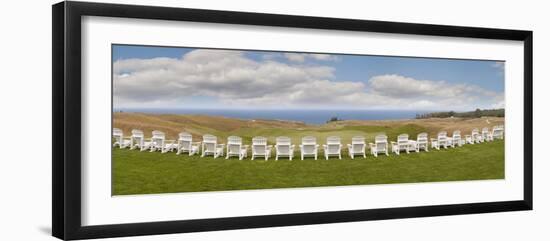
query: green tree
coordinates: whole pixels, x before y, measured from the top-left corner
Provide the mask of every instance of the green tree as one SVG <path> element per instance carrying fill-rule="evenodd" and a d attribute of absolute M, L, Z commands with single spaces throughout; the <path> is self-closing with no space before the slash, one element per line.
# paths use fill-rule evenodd
<path fill-rule="evenodd" d="M 474 115 L 476 118 L 480 118 L 482 115 L 482 111 L 478 108 L 477 108 L 474 113 Z"/>

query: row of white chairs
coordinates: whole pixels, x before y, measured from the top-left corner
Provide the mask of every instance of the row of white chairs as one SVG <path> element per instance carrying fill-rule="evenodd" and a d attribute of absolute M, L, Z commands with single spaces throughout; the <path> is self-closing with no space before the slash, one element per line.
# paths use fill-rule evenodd
<path fill-rule="evenodd" d="M 163 153 L 176 151 L 178 155 L 185 153 L 192 155 L 199 154 L 203 157 L 211 155 L 215 158 L 225 155 L 226 159 L 233 157 L 237 157 L 241 160 L 247 157 L 249 145 L 244 145 L 241 137 L 235 136 L 228 137 L 227 144 L 219 143 L 216 136 L 208 134 L 204 135 L 202 141 L 194 142 L 191 134 L 185 132 L 179 133 L 179 140 L 166 140 L 164 132 L 153 130 L 151 138 L 146 140 L 141 130 L 132 130 L 132 135 L 128 138 L 124 137 L 122 130 L 115 128 L 113 130 L 114 146 L 152 152 L 159 151 Z M 470 135 L 465 135 L 463 139 L 459 130 L 455 131 L 449 137 L 445 131 L 439 132 L 436 138 L 429 139 L 427 132 L 418 134 L 416 140 L 410 140 L 408 134 L 402 134 L 397 137 L 397 141 L 388 143 L 386 135 L 376 135 L 374 143 L 367 144 L 371 154 L 376 157 L 380 154 L 389 155 L 390 147 L 392 152 L 398 155 L 403 151 L 407 153 L 411 152 L 428 151 L 430 147 L 436 149 L 461 146 L 465 144 L 472 144 L 504 138 L 504 126 L 495 126 L 490 132 L 488 128 L 483 128 L 480 134 L 479 129 L 473 129 Z M 274 146 L 276 161 L 281 157 L 293 159 L 295 146 L 289 137 L 280 136 L 276 138 L 275 146 L 269 145 L 266 137 L 253 137 L 251 148 L 251 159 L 260 158 L 269 159 Z M 318 158 L 319 146 L 314 136 L 307 136 L 302 138 L 300 149 L 300 156 L 302 160 L 306 157 Z M 326 144 L 322 145 L 325 157 L 328 161 L 331 156 L 342 158 L 342 150 L 341 137 L 331 136 L 326 139 Z M 355 136 L 347 146 L 349 155 L 352 159 L 357 156 L 362 156 L 366 159 L 366 149 L 367 145 L 363 136 Z"/>

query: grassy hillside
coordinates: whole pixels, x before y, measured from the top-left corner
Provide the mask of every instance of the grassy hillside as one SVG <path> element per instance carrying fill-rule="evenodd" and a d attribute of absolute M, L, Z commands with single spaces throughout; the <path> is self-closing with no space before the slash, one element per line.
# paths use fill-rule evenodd
<path fill-rule="evenodd" d="M 165 132 L 168 139 L 177 139 L 179 133 L 183 131 L 190 132 L 195 140 L 200 141 L 203 134 L 212 134 L 218 136 L 224 143 L 228 136 L 233 135 L 241 136 L 245 142 L 249 144 L 253 136 L 267 136 L 270 142 L 274 143 L 276 137 L 282 135 L 291 137 L 294 143 L 299 143 L 301 137 L 308 135 L 316 136 L 319 142 L 323 142 L 329 136 L 334 135 L 341 136 L 343 143 L 348 143 L 353 135 L 364 135 L 371 142 L 376 134 L 385 133 L 391 140 L 395 140 L 398 134 L 407 133 L 414 138 L 419 132 L 426 132 L 435 137 L 438 131 L 445 130 L 449 132 L 456 130 L 461 130 L 463 134 L 469 133 L 474 128 L 490 127 L 503 124 L 504 118 L 495 117 L 479 118 L 439 118 L 404 120 L 372 121 L 336 121 L 321 125 L 308 125 L 298 122 L 267 120 L 244 120 L 214 116 L 192 115 L 179 115 L 128 113 L 114 113 L 114 127 L 122 129 L 126 135 L 129 135 L 132 129 L 142 129 L 148 137 L 153 130 L 159 130 Z"/>
<path fill-rule="evenodd" d="M 446 150 L 386 156 L 349 159 L 345 149 L 342 160 L 335 159 L 323 160 L 321 150 L 319 160 L 308 159 L 299 161 L 299 151 L 295 151 L 295 159 L 274 161 L 273 156 L 269 161 L 248 159 L 244 160 L 193 156 L 144 152 L 133 150 L 114 148 L 112 161 L 113 171 L 113 195 L 253 189 L 376 184 L 495 179 L 504 179 L 504 141 L 496 141 Z M 327 136 L 335 135 L 341 137 L 344 144 L 349 143 L 352 136 L 361 135 L 367 137 L 367 141 L 372 142 L 376 134 L 385 132 L 391 140 L 395 140 L 398 134 L 407 133 L 414 138 L 419 132 L 428 132 L 433 138 L 438 131 L 445 130 L 449 132 L 460 129 L 465 135 L 473 129 L 503 124 L 504 119 L 496 117 L 480 118 L 438 118 L 388 121 L 336 121 L 321 125 L 308 125 L 298 122 L 263 120 L 244 120 L 212 116 L 190 115 L 161 115 L 130 113 L 114 113 L 114 127 L 121 128 L 127 136 L 133 128 L 144 130 L 147 138 L 153 129 L 164 131 L 169 139 L 176 139 L 179 132 L 186 131 L 192 133 L 196 141 L 200 141 L 203 134 L 209 133 L 220 137 L 222 144 L 229 135 L 242 136 L 246 145 L 255 136 L 265 136 L 274 144 L 275 137 L 283 135 L 291 137 L 296 145 L 300 143 L 300 138 L 307 135 L 317 136 L 319 144 L 324 143 Z"/>

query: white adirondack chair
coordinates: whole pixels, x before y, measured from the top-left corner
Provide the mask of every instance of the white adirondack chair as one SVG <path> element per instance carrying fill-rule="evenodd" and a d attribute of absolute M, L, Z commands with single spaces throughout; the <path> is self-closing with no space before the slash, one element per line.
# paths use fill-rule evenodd
<path fill-rule="evenodd" d="M 250 159 L 254 160 L 255 157 L 263 157 L 267 161 L 271 154 L 272 146 L 267 144 L 267 138 L 263 137 L 254 137 L 252 140 L 252 148 L 251 146 L 252 152 L 252 158 Z"/>
<path fill-rule="evenodd" d="M 131 141 L 132 145 L 131 149 L 134 149 L 135 147 L 139 148 L 140 151 L 144 151 L 149 150 L 152 146 L 153 142 L 150 140 L 146 140 L 142 131 L 140 130 L 134 130 L 136 129 L 132 130 L 132 137 Z"/>
<path fill-rule="evenodd" d="M 442 131 L 438 133 L 437 138 L 432 138 L 432 148 L 434 148 L 438 150 L 440 150 L 440 147 L 444 147 L 446 150 L 448 146 L 448 140 L 447 133 L 446 131 Z"/>
<path fill-rule="evenodd" d="M 114 140 L 113 147 L 119 146 L 120 149 L 123 149 L 130 146 L 131 144 L 131 138 L 124 138 L 123 132 L 122 130 L 117 128 L 113 128 L 113 133 L 112 133 Z"/>
<path fill-rule="evenodd" d="M 223 155 L 224 144 L 218 144 L 217 141 L 217 137 L 209 134 L 207 134 L 203 136 L 202 147 L 201 145 L 202 153 L 201 157 L 204 157 L 208 155 L 213 155 L 215 159 L 216 158 Z"/>
<path fill-rule="evenodd" d="M 313 156 L 316 161 L 317 159 L 317 154 L 319 145 L 316 142 L 316 138 L 312 136 L 307 136 L 302 138 L 302 142 L 300 146 L 301 154 L 301 160 L 302 160 L 307 156 Z"/>
<path fill-rule="evenodd" d="M 338 156 L 339 159 L 341 159 L 341 152 L 342 146 L 340 137 L 334 136 L 329 136 L 331 137 L 327 137 L 326 144 L 323 145 L 324 152 L 326 160 L 328 160 L 330 155 L 331 156 Z"/>
<path fill-rule="evenodd" d="M 502 125 L 498 125 L 500 126 L 494 126 L 492 132 L 492 138 L 495 139 L 504 139 L 504 126 Z"/>
<path fill-rule="evenodd" d="M 461 137 L 461 132 L 459 130 L 455 130 L 453 133 L 451 140 L 451 145 L 453 148 L 457 146 L 459 147 L 462 146 L 463 143 Z"/>
<path fill-rule="evenodd" d="M 281 136 L 276 138 L 275 151 L 276 149 L 276 159 L 274 160 L 278 160 L 279 157 L 288 157 L 290 161 L 291 160 L 292 160 L 294 152 L 294 148 L 295 146 L 291 144 L 291 139 L 288 137 Z"/>
<path fill-rule="evenodd" d="M 184 153 L 188 153 L 190 157 L 191 156 L 195 154 L 199 153 L 200 145 L 201 142 L 193 142 L 192 139 L 192 135 L 188 133 L 184 132 L 181 133 L 179 133 L 179 137 L 177 147 L 177 155 Z"/>
<path fill-rule="evenodd" d="M 130 145 L 130 150 L 137 149 L 141 150 L 144 145 L 145 141 L 144 135 L 142 131 L 141 130 L 133 129 L 132 132 L 130 139 L 131 144 Z"/>
<path fill-rule="evenodd" d="M 366 147 L 365 138 L 361 136 L 354 136 L 356 137 L 352 137 L 352 142 L 351 144 L 347 144 L 348 148 L 348 152 L 351 158 L 354 159 L 354 156 L 357 155 L 362 155 L 365 159 L 366 157 L 366 153 L 365 151 Z"/>
<path fill-rule="evenodd" d="M 237 136 L 229 136 L 228 138 L 226 147 L 227 147 L 226 155 L 226 159 L 228 159 L 232 156 L 236 156 L 241 160 L 247 156 L 247 150 L 248 146 L 242 144 L 242 138 Z"/>
<path fill-rule="evenodd" d="M 480 143 L 481 141 L 481 137 L 479 133 L 479 130 L 476 128 L 472 130 L 472 136 L 471 134 L 472 140 L 475 143 Z"/>
<path fill-rule="evenodd" d="M 403 150 L 408 154 L 409 154 L 410 144 L 409 139 L 409 135 L 407 134 L 400 134 L 397 138 L 397 142 L 391 142 L 392 152 L 397 153 L 395 154 L 400 155 L 400 151 Z"/>
<path fill-rule="evenodd" d="M 174 140 L 166 140 L 164 132 L 156 130 L 155 129 L 152 133 L 151 144 L 149 148 L 150 152 L 161 151 L 161 153 L 164 153 L 172 151 L 177 148 L 177 145 L 176 145 Z"/>
<path fill-rule="evenodd" d="M 379 153 L 384 154 L 388 156 L 388 145 L 387 136 L 385 135 L 377 135 L 375 138 L 375 143 L 369 143 L 370 149 L 372 154 L 376 157 L 377 157 Z"/>
<path fill-rule="evenodd" d="M 484 127 L 483 129 L 482 127 L 481 138 L 485 141 L 493 141 L 492 133 L 490 132 L 488 127 Z"/>
<path fill-rule="evenodd" d="M 423 149 L 427 152 L 429 152 L 429 141 L 428 134 L 426 133 L 420 133 L 417 135 L 417 139 L 415 145 L 416 151 L 418 152 L 421 150 L 419 149 Z"/>

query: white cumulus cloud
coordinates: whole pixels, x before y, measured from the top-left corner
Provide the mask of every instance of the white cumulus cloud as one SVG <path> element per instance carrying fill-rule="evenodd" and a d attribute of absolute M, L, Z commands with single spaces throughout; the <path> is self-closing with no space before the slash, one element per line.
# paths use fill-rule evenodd
<path fill-rule="evenodd" d="M 246 57 L 245 52 L 239 51 L 198 49 L 190 52 L 179 58 L 126 59 L 115 61 L 113 65 L 113 87 L 115 107 L 142 107 L 190 108 L 205 105 L 216 107 L 297 108 L 328 108 L 371 109 L 450 109 L 455 110 L 477 108 L 490 108 L 504 103 L 503 94 L 484 89 L 478 86 L 465 84 L 454 84 L 441 80 L 420 80 L 398 75 L 383 75 L 375 76 L 367 80 L 351 81 L 336 79 L 334 68 L 330 66 L 306 64 L 307 59 L 326 61 L 336 60 L 333 56 L 320 54 L 297 54 L 283 55 L 291 61 L 289 63 L 279 62 L 274 58 L 267 58 L 256 60 Z"/>

